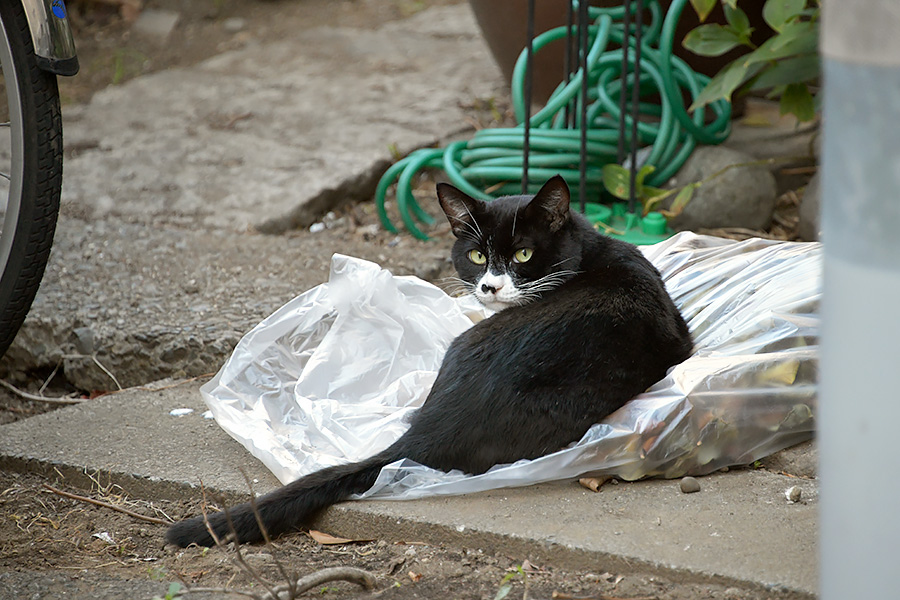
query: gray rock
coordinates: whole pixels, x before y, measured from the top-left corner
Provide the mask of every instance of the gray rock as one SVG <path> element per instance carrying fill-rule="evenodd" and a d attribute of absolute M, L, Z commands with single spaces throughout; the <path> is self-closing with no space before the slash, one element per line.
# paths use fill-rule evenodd
<path fill-rule="evenodd" d="M 820 199 L 821 195 L 819 174 L 817 173 L 810 180 L 806 186 L 799 208 L 799 221 L 798 232 L 802 240 L 807 241 L 818 241 L 821 234 L 820 211 Z"/>
<path fill-rule="evenodd" d="M 89 327 L 78 327 L 73 332 L 75 350 L 81 354 L 88 355 L 92 354 L 94 349 L 94 331 Z"/>
<path fill-rule="evenodd" d="M 770 224 L 776 201 L 776 186 L 774 177 L 766 167 L 761 165 L 747 165 L 755 160 L 752 156 L 725 147 L 698 147 L 671 182 L 671 187 L 680 187 L 690 183 L 700 181 L 731 165 L 740 165 L 729 169 L 699 186 L 681 214 L 670 220 L 671 226 L 677 230 L 695 230 L 734 227 L 762 230 Z"/>
<path fill-rule="evenodd" d="M 699 492 L 702 488 L 696 478 L 688 476 L 681 479 L 680 484 L 680 490 L 686 494 Z"/>

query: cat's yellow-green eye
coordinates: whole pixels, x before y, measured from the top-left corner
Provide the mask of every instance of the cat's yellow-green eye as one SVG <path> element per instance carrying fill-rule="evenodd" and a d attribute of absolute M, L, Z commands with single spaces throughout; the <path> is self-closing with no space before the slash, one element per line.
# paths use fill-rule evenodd
<path fill-rule="evenodd" d="M 514 261 L 518 263 L 522 263 L 527 262 L 531 258 L 533 254 L 533 250 L 528 248 L 523 248 L 516 251 L 514 255 Z"/>
<path fill-rule="evenodd" d="M 467 256 L 471 262 L 478 265 L 482 265 L 486 263 L 486 258 L 484 254 L 480 251 L 475 249 L 469 251 Z"/>

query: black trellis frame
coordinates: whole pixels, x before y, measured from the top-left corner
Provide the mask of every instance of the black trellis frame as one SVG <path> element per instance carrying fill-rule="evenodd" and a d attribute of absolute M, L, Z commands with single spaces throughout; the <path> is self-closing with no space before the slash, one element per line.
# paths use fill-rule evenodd
<path fill-rule="evenodd" d="M 632 12 L 632 0 L 623 0 L 623 33 L 621 71 L 621 85 L 619 106 L 617 162 L 622 165 L 628 153 L 630 177 L 628 211 L 635 214 L 637 207 L 636 181 L 638 170 L 638 125 L 639 115 L 641 40 L 643 29 L 643 0 L 634 0 L 635 6 Z M 574 19 L 573 1 L 567 2 L 567 11 L 564 65 L 564 78 L 567 85 L 573 73 L 573 29 L 577 29 L 578 67 L 584 75 L 580 91 L 578 123 L 580 130 L 579 201 L 581 211 L 585 212 L 587 199 L 586 184 L 587 154 L 587 108 L 588 90 L 587 63 L 589 30 L 589 0 L 579 0 L 577 23 L 573 23 Z M 533 96 L 533 79 L 534 0 L 529 0 L 527 20 L 527 55 L 525 83 L 525 112 L 523 152 L 522 194 L 527 193 L 529 158 L 531 104 Z M 565 119 L 567 127 L 574 127 L 576 121 L 574 108 L 571 101 L 565 108 Z M 628 42 L 634 38 L 634 69 L 629 68 L 629 57 L 632 50 Z M 631 96 L 629 103 L 627 82 L 629 73 L 632 75 Z M 630 117 L 630 130 L 626 136 L 626 115 Z"/>

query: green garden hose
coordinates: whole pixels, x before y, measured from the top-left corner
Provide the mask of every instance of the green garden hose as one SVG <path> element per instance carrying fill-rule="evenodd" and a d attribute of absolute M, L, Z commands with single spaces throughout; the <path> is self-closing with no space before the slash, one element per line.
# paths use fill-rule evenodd
<path fill-rule="evenodd" d="M 640 55 L 639 117 L 637 125 L 638 146 L 642 149 L 643 162 L 656 168 L 646 179 L 647 185 L 660 186 L 678 171 L 698 143 L 715 144 L 725 141 L 730 130 L 730 104 L 724 100 L 709 105 L 716 118 L 706 124 L 706 110 L 701 108 L 688 115 L 682 95 L 685 90 L 695 99 L 709 80 L 672 54 L 675 28 L 687 0 L 673 0 L 664 19 L 657 0 L 645 0 L 650 22 L 642 28 Z M 412 193 L 413 177 L 424 168 L 443 169 L 451 183 L 476 199 L 489 200 L 496 196 L 519 193 L 523 166 L 526 54 L 523 50 L 514 69 L 511 82 L 513 111 L 519 124 L 512 128 L 480 129 L 470 140 L 454 142 L 442 149 L 427 148 L 414 151 L 388 169 L 377 186 L 375 199 L 380 221 L 388 231 L 397 232 L 386 211 L 385 198 L 388 188 L 397 180 L 397 209 L 406 228 L 418 239 L 428 239 L 417 223 L 431 225 L 435 220 L 422 209 Z M 598 198 L 603 191 L 602 168 L 617 161 L 621 94 L 633 91 L 622 73 L 622 42 L 633 48 L 635 42 L 622 25 L 623 7 L 607 8 L 589 7 L 587 74 L 587 147 L 585 177 L 587 197 Z M 530 117 L 528 192 L 533 193 L 550 177 L 560 173 L 572 187 L 580 179 L 581 123 L 576 115 L 573 123 L 566 123 L 566 106 L 578 106 L 584 74 L 580 68 L 565 82 L 560 84 L 542 109 Z M 566 37 L 569 29 L 563 25 L 536 36 L 532 44 L 535 53 L 552 41 Z M 632 69 L 636 52 L 627 52 Z M 631 127 L 631 116 L 625 115 L 626 127 Z"/>

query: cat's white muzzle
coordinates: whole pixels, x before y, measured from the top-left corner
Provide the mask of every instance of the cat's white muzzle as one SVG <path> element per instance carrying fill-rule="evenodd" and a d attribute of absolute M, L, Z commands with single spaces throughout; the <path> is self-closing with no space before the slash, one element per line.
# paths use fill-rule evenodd
<path fill-rule="evenodd" d="M 492 310 L 499 311 L 519 303 L 522 295 L 508 274 L 496 274 L 488 272 L 479 279 L 474 287 L 474 295 L 483 305 Z"/>

